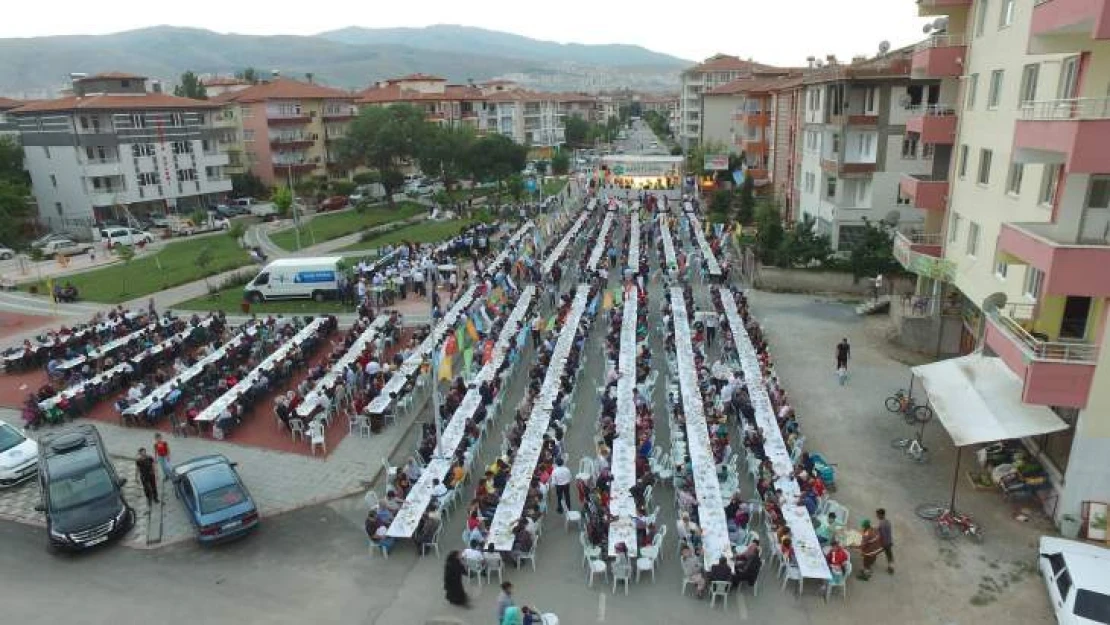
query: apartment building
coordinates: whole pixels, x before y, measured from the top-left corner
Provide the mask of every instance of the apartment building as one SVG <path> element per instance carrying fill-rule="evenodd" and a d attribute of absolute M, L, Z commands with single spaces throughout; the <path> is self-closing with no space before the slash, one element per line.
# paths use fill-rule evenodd
<path fill-rule="evenodd" d="M 283 78 L 277 78 L 245 88 L 225 92 L 209 100 L 222 106 L 226 127 L 240 126 L 242 130 L 241 138 L 245 167 L 268 185 L 298 181 L 317 176 L 343 177 L 347 174 L 336 155 L 336 141 L 344 136 L 349 123 L 356 115 L 355 94 L 322 85 Z"/>
<path fill-rule="evenodd" d="M 218 146 L 222 130 L 215 126 L 216 104 L 148 91 L 146 77 L 122 73 L 106 73 L 74 78 L 71 95 L 62 98 L 32 102 L 6 112 L 18 130 L 38 206 L 40 220 L 51 229 L 88 237 L 90 226 L 107 219 L 170 210 L 187 212 L 216 204 L 232 187 L 226 171 L 228 157 Z"/>
<path fill-rule="evenodd" d="M 916 142 L 906 136 L 906 124 L 910 114 L 921 102 L 922 86 L 909 83 L 912 47 L 844 65 L 835 62 L 804 77 L 804 124 L 802 128 L 802 159 L 795 171 L 799 186 L 798 218 L 813 216 L 819 231 L 829 235 L 834 249 L 846 253 L 866 230 L 866 222 L 893 221 L 900 230 L 919 230 L 925 222 L 925 211 L 913 205 L 900 191 L 902 175 L 924 175 L 946 170 L 950 150 L 944 146 Z"/>
<path fill-rule="evenodd" d="M 996 355 L 1009 373 L 1006 387 L 989 389 L 994 404 L 1053 423 L 1056 431 L 1024 436 L 1023 444 L 1048 470 L 1053 490 L 1042 495 L 1048 512 L 1079 517 L 1083 501 L 1110 501 L 1110 345 L 1106 342 L 1110 277 L 1110 107 L 1110 3 L 1105 1 L 1051 0 L 919 0 L 919 14 L 947 16 L 938 31 L 914 54 L 913 72 L 941 79 L 936 106 L 907 126 L 922 135 L 954 131 L 954 156 L 949 173 L 942 224 L 927 220 L 925 234 L 942 236 L 942 251 L 935 251 L 962 306 L 963 351 L 981 347 L 986 355 Z M 910 180 L 918 194 L 940 195 Z"/>
<path fill-rule="evenodd" d="M 497 133 L 512 138 L 515 142 L 531 147 L 539 154 L 547 154 L 565 142 L 565 130 L 564 117 L 560 110 L 559 96 L 555 94 L 514 89 L 505 90 L 497 89 L 484 92 L 479 119 L 479 131 L 486 133 Z"/>
<path fill-rule="evenodd" d="M 410 104 L 424 110 L 429 121 L 446 126 L 458 127 L 467 126 L 477 130 L 480 108 L 484 97 L 481 89 L 471 85 L 451 85 L 444 78 L 423 74 L 414 74 L 406 76 L 385 80 L 357 94 L 356 104 L 360 107 L 371 106 L 384 106 L 401 103 Z"/>
<path fill-rule="evenodd" d="M 682 72 L 680 77 L 681 85 L 679 104 L 679 123 L 675 130 L 677 140 L 684 150 L 702 141 L 702 94 L 741 78 L 750 77 L 754 70 L 768 67 L 760 64 L 723 54 L 717 54 L 697 65 Z"/>
<path fill-rule="evenodd" d="M 26 104 L 26 102 L 3 97 L 0 97 L 0 137 L 10 137 L 18 140 L 18 133 L 15 122 L 13 117 L 9 116 L 7 112 Z"/>
<path fill-rule="evenodd" d="M 563 94 L 558 94 L 559 109 L 564 119 L 570 116 L 576 116 L 588 122 L 594 122 L 601 121 L 597 108 L 597 97 L 588 94 L 578 93 L 565 93 Z"/>
<path fill-rule="evenodd" d="M 773 193 L 781 209 L 783 219 L 789 222 L 795 220 L 800 191 L 797 184 L 801 177 L 795 174 L 802 158 L 802 129 L 804 122 L 804 76 L 781 77 L 770 87 L 769 128 L 771 136 L 767 161 L 770 168 L 769 175 Z"/>

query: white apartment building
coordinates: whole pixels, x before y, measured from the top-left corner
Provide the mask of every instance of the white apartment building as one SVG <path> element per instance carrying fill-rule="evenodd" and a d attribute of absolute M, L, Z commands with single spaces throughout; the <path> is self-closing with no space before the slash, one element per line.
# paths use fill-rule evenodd
<path fill-rule="evenodd" d="M 681 88 L 678 105 L 679 120 L 677 126 L 673 126 L 678 142 L 684 150 L 703 141 L 702 132 L 703 107 L 702 94 L 741 78 L 750 77 L 755 69 L 770 69 L 769 67 L 733 56 L 718 54 L 681 73 Z"/>
<path fill-rule="evenodd" d="M 73 95 L 54 100 L 36 101 L 9 112 L 17 124 L 42 223 L 51 228 L 87 238 L 90 226 L 107 219 L 156 211 L 173 210 L 187 212 L 214 204 L 232 187 L 224 168 L 228 165 L 228 155 L 219 148 L 219 139 L 227 131 L 214 126 L 217 105 L 146 90 L 146 78 L 117 72 L 77 78 L 73 84 Z"/>
<path fill-rule="evenodd" d="M 1107 338 L 1110 290 L 1110 64 L 1110 5 L 1107 1 L 1047 0 L 918 0 L 921 15 L 947 15 L 946 27 L 921 45 L 913 60 L 914 73 L 962 82 L 960 96 L 948 103 L 958 117 L 942 253 L 963 303 L 964 352 L 981 347 L 987 355 L 997 355 L 1013 375 L 1013 397 L 999 397 L 1000 405 L 1018 405 L 1043 412 L 1047 406 L 1061 421 L 1062 431 L 1025 437 L 1022 442 L 1046 468 L 1057 496 L 1045 498 L 1046 511 L 1079 516 L 1083 501 L 1110 501 L 1110 354 Z"/>
<path fill-rule="evenodd" d="M 565 132 L 564 115 L 560 106 L 559 95 L 519 90 L 508 90 L 490 93 L 485 96 L 479 119 L 479 131 L 497 133 L 510 137 L 517 143 L 540 149 L 557 147 L 565 142 Z"/>
<path fill-rule="evenodd" d="M 925 210 L 914 206 L 899 190 L 904 175 L 930 176 L 938 169 L 947 171 L 949 149 L 907 138 L 905 130 L 910 111 L 922 102 L 923 92 L 921 85 L 911 86 L 909 79 L 910 49 L 891 52 L 873 59 L 825 68 L 807 75 L 803 92 L 803 123 L 800 129 L 801 163 L 795 170 L 796 186 L 800 192 L 796 217 L 813 216 L 819 232 L 829 235 L 835 251 L 847 252 L 866 228 L 865 222 L 894 221 L 901 230 L 919 230 L 925 222 Z"/>

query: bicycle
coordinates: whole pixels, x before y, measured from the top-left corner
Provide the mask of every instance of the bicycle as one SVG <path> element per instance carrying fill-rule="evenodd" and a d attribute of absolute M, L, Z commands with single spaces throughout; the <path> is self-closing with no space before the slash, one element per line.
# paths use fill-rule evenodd
<path fill-rule="evenodd" d="M 928 459 L 927 452 L 927 448 L 923 446 L 919 437 L 912 438 L 897 438 L 892 441 L 892 446 L 902 450 L 905 454 L 918 463 L 925 463 Z"/>
<path fill-rule="evenodd" d="M 888 411 L 902 415 L 907 424 L 927 423 L 933 418 L 933 410 L 926 404 L 915 404 L 911 395 L 907 394 L 903 389 L 899 389 L 893 396 L 888 397 L 885 401 L 885 406 Z"/>
<path fill-rule="evenodd" d="M 934 521 L 937 536 L 946 540 L 951 540 L 961 533 L 978 543 L 984 542 L 985 534 L 984 528 L 973 520 L 969 515 L 953 511 L 945 505 L 928 503 L 920 505 L 914 510 L 921 519 Z"/>

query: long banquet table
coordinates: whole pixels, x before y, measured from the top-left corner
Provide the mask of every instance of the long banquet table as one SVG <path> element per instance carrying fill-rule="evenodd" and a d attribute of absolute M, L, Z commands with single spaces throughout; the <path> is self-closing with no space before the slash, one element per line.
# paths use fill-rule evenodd
<path fill-rule="evenodd" d="M 790 528 L 799 570 L 803 577 L 826 580 L 832 577 L 807 510 L 796 503 L 800 491 L 793 475 L 793 463 L 782 437 L 766 387 L 757 353 L 743 324 L 732 292 L 727 288 L 718 288 L 726 319 L 730 326 L 744 378 L 755 414 L 757 423 L 763 434 L 764 442 L 764 452 L 772 464 L 775 475 L 775 487 L 783 491 L 784 496 L 795 501 L 781 505 L 784 519 Z"/>
<path fill-rule="evenodd" d="M 542 448 L 544 434 L 548 431 L 550 418 L 579 324 L 587 306 L 590 287 L 582 283 L 577 288 L 554 348 L 539 394 L 536 398 L 521 442 L 512 465 L 511 473 L 490 526 L 488 542 L 500 551 L 511 551 L 514 539 L 511 528 L 521 517 L 529 486 L 533 478 Z"/>
<path fill-rule="evenodd" d="M 723 556 L 731 561 L 732 553 L 714 457 L 711 449 L 708 428 L 700 389 L 698 383 L 688 317 L 682 288 L 674 286 L 671 290 L 672 315 L 675 333 L 676 363 L 686 423 L 687 450 L 690 456 L 698 506 L 698 515 L 703 535 L 703 553 L 706 570 Z"/>
<path fill-rule="evenodd" d="M 587 268 L 591 272 L 596 271 L 599 262 L 606 249 L 606 238 L 612 226 L 614 218 L 614 213 L 608 212 L 604 218 L 594 246 L 588 261 Z"/>
<path fill-rule="evenodd" d="M 390 314 L 379 314 L 351 345 L 344 354 L 329 370 L 306 395 L 303 401 L 296 408 L 297 416 L 303 419 L 309 417 L 321 404 L 326 391 L 334 387 L 349 365 L 355 361 L 376 338 L 389 321 Z"/>
<path fill-rule="evenodd" d="M 636 376 L 636 353 L 637 349 L 636 330 L 638 310 L 638 298 L 634 296 L 625 296 L 619 345 L 616 416 L 615 420 L 616 434 L 613 443 L 611 468 L 613 477 L 610 488 L 610 513 L 615 518 L 610 522 L 608 546 L 610 555 L 615 555 L 618 543 L 625 543 L 631 558 L 638 553 L 634 518 L 637 512 L 631 490 L 636 482 L 636 413 L 634 399 Z"/>
<path fill-rule="evenodd" d="M 530 284 L 523 291 L 502 330 L 494 347 L 490 360 L 484 364 L 466 394 L 442 432 L 440 443 L 440 455 L 432 459 L 424 469 L 416 483 L 412 487 L 402 507 L 387 530 L 387 535 L 396 538 L 407 538 L 413 535 L 432 498 L 433 479 L 437 479 L 442 483 L 451 467 L 454 454 L 461 444 L 467 422 L 476 412 L 481 400 L 480 386 L 494 377 L 502 365 L 524 322 L 524 317 L 530 306 L 537 290 Z"/>
<path fill-rule="evenodd" d="M 585 224 L 590 215 L 589 211 L 584 210 L 565 235 L 563 235 L 544 261 L 542 267 L 544 275 L 550 274 L 554 267 L 562 258 L 571 242 L 576 238 L 578 233 Z"/>
<path fill-rule="evenodd" d="M 691 228 L 693 229 L 699 247 L 702 255 L 706 260 L 708 272 L 713 277 L 719 277 L 722 273 L 721 267 L 706 238 L 705 234 L 697 217 L 692 212 L 689 216 Z"/>
<path fill-rule="evenodd" d="M 639 273 L 639 267 L 640 255 L 639 251 L 640 247 L 640 221 L 638 212 L 633 211 L 630 216 L 629 229 L 630 227 L 629 240 L 629 247 L 627 263 L 628 269 L 635 273 Z"/>
<path fill-rule="evenodd" d="M 677 270 L 677 261 L 674 243 L 666 214 L 659 217 L 660 229 L 660 237 L 662 241 L 666 272 L 671 273 Z"/>

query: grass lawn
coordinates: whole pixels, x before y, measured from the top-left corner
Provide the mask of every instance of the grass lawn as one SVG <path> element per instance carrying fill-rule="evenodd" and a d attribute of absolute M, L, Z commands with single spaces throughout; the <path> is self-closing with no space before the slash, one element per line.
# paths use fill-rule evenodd
<path fill-rule="evenodd" d="M 392 231 L 379 234 L 365 241 L 361 241 L 341 249 L 340 252 L 347 251 L 365 251 L 399 243 L 405 241 L 416 243 L 429 243 L 441 241 L 458 234 L 461 229 L 479 220 L 472 219 L 454 219 L 441 221 L 427 221 L 402 227 Z"/>
<path fill-rule="evenodd" d="M 58 278 L 57 282 L 61 284 L 70 283 L 78 289 L 81 300 L 108 303 L 119 303 L 201 279 L 206 274 L 216 274 L 250 264 L 249 256 L 229 236 L 215 235 L 204 238 L 170 243 L 156 253 L 135 258 L 127 265 L 119 264 L 80 274 Z M 212 260 L 206 270 L 202 270 L 195 262 L 199 253 L 206 247 L 210 250 Z M 48 293 L 45 281 L 37 284 L 40 293 Z"/>
<path fill-rule="evenodd" d="M 309 300 L 292 300 L 251 304 L 249 312 L 261 315 L 272 314 L 298 314 L 337 313 L 353 312 L 353 307 L 345 306 L 335 301 L 328 301 L 320 303 Z M 223 311 L 229 314 L 242 314 L 241 304 L 243 300 L 243 286 L 223 290 L 213 295 L 206 295 L 183 302 L 174 306 L 175 309 L 202 311 Z"/>
<path fill-rule="evenodd" d="M 566 178 L 549 178 L 542 184 L 543 196 L 546 197 L 553 195 L 562 191 L 568 182 Z"/>
<path fill-rule="evenodd" d="M 303 248 L 312 245 L 313 239 L 318 243 L 387 223 L 410 218 L 427 211 L 426 207 L 415 202 L 401 201 L 392 209 L 386 206 L 372 208 L 360 213 L 353 210 L 317 216 L 301 226 L 301 241 Z M 296 249 L 296 233 L 294 228 L 289 228 L 270 234 L 271 241 L 280 248 L 292 251 Z"/>

